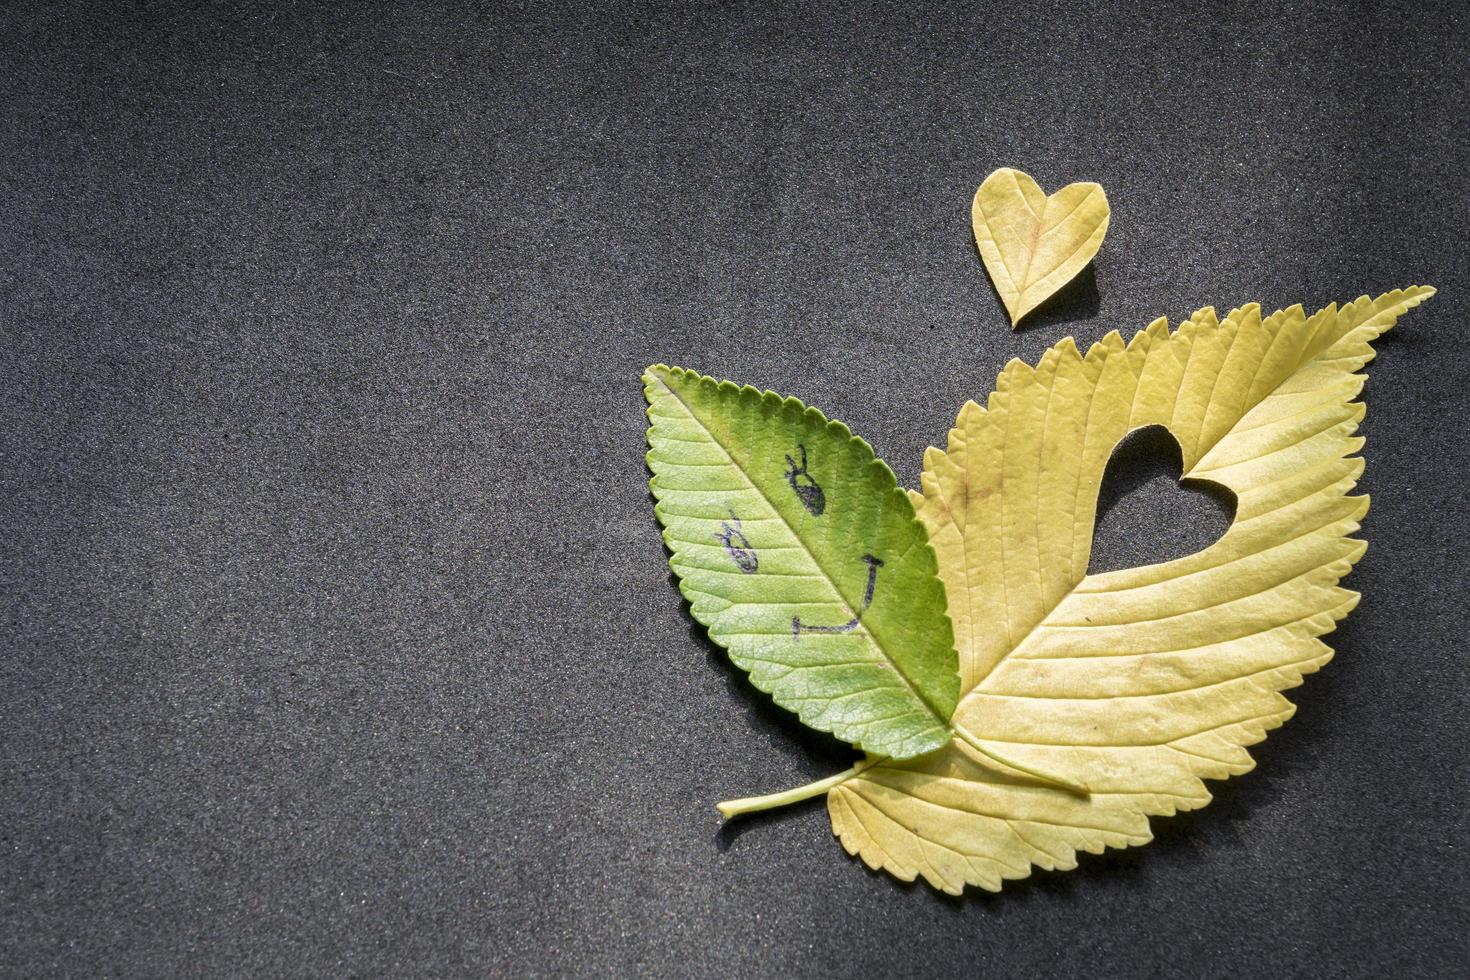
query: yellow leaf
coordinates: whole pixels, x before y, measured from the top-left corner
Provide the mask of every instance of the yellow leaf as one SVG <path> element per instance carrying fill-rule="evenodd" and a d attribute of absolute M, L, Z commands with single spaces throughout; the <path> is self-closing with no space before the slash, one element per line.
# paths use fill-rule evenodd
<path fill-rule="evenodd" d="M 1083 270 L 1098 252 L 1107 230 L 1111 210 L 1102 187 L 1095 183 L 1073 183 L 1048 197 L 1035 180 L 1025 173 L 1004 167 L 992 173 L 978 189 L 971 208 L 975 239 L 987 269 L 1009 313 L 1013 326 Z"/>
<path fill-rule="evenodd" d="M 1337 585 L 1367 546 L 1351 537 L 1369 504 L 1350 494 L 1360 473 L 1361 367 L 1374 356 L 1369 343 L 1434 290 L 1417 286 L 1305 317 L 1299 306 L 1263 318 L 1254 304 L 1219 320 L 1205 308 L 1172 334 L 1161 318 L 1127 344 L 1114 332 L 1082 356 L 1069 338 L 1047 351 L 1036 368 L 1012 361 L 984 409 L 971 402 L 962 409 L 946 450 L 929 449 L 916 505 L 938 557 L 959 651 L 962 696 L 951 723 L 1006 760 L 1087 786 L 1088 794 L 1071 793 L 1026 776 L 959 742 L 905 763 L 872 758 L 828 792 L 829 813 L 844 847 L 873 867 L 956 894 L 968 883 L 992 890 L 1039 867 L 1074 868 L 1077 854 L 1149 841 L 1148 817 L 1201 807 L 1211 798 L 1202 780 L 1239 775 L 1254 766 L 1247 750 L 1295 711 L 1282 693 L 1331 659 L 1332 651 L 1321 639 L 1359 598 Z M 1128 432 L 1153 424 L 1165 426 L 1180 443 L 1186 479 L 1214 481 L 1236 493 L 1239 508 L 1230 529 L 1213 546 L 1177 561 L 1088 576 L 1097 492 L 1110 452 Z"/>

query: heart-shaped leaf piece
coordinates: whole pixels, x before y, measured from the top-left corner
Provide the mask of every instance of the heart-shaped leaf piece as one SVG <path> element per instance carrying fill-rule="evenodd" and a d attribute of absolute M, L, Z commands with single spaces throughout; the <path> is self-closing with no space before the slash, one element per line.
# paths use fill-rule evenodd
<path fill-rule="evenodd" d="M 1089 182 L 1072 183 L 1049 197 L 1031 176 L 1015 169 L 1001 168 L 992 173 L 977 190 L 972 207 L 973 232 L 985 265 L 1015 327 L 1019 321 L 1082 271 L 1097 253 L 1106 234 L 1110 215 L 1108 200 L 1100 184 Z"/>

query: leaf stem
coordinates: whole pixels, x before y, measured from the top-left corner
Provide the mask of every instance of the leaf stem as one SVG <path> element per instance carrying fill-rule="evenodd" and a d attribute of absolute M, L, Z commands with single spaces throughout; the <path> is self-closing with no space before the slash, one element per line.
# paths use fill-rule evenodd
<path fill-rule="evenodd" d="M 887 757 L 868 757 L 842 772 L 806 785 L 781 792 L 762 796 L 737 799 L 719 803 L 717 807 L 724 818 L 730 819 L 736 816 L 792 804 L 818 796 L 847 780 L 884 761 Z"/>
<path fill-rule="evenodd" d="M 1090 795 L 1090 791 L 1086 786 L 1067 778 L 1047 773 L 1030 767 L 1007 758 L 986 747 L 977 737 L 958 725 L 953 725 L 953 730 L 957 736 L 968 745 L 992 760 L 1008 768 L 1083 797 Z"/>
<path fill-rule="evenodd" d="M 716 806 L 725 819 L 797 803 L 820 795 L 888 759 L 882 756 L 869 756 L 843 772 L 799 787 L 776 793 L 721 802 Z M 977 737 L 959 726 L 953 726 L 954 734 L 968 745 L 998 764 L 1044 783 L 1081 796 L 1087 796 L 1091 793 L 1086 786 L 1067 778 L 1043 772 L 1007 758 L 986 747 Z"/>

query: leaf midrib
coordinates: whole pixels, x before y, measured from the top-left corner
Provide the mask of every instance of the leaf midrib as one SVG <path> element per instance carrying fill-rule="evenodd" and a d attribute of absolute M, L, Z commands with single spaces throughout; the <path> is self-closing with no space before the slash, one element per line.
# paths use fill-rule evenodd
<path fill-rule="evenodd" d="M 1031 282 L 1031 272 L 1042 238 L 1055 231 L 1093 197 L 1093 190 L 1089 189 L 1067 214 L 1050 226 L 1046 226 L 1046 215 L 1052 203 L 1067 187 L 1062 188 L 1045 198 L 1042 213 L 1038 216 L 1025 199 L 1025 194 L 1018 178 L 1013 178 L 1027 208 L 1034 218 L 1034 225 L 1022 280 L 1018 285 L 1018 304 L 1028 292 L 1046 277 Z M 1066 257 L 1057 263 L 1047 275 L 1051 275 L 1077 254 L 1092 236 L 1090 232 Z"/>
<path fill-rule="evenodd" d="M 850 613 L 859 620 L 859 627 L 872 642 L 894 673 L 943 728 L 949 728 L 949 720 L 907 676 L 888 652 L 884 644 L 869 624 L 858 616 L 852 603 L 811 547 L 797 531 L 767 492 L 751 478 L 716 432 L 705 423 L 686 400 L 661 375 L 654 373 L 657 380 L 679 403 L 689 415 L 721 450 L 732 466 L 752 489 L 756 491 L 780 520 L 794 539 L 801 544 L 804 551 Z"/>

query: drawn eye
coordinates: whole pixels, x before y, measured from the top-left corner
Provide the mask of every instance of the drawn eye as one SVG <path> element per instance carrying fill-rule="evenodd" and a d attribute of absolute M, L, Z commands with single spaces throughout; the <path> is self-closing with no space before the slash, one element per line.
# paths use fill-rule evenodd
<path fill-rule="evenodd" d="M 758 556 L 741 529 L 741 522 L 732 510 L 730 514 L 732 522 L 722 522 L 722 531 L 716 534 L 726 551 L 739 569 L 745 574 L 752 574 L 758 571 L 759 563 Z"/>
<path fill-rule="evenodd" d="M 790 455 L 785 456 L 787 467 L 786 476 L 789 484 L 803 506 L 815 516 L 821 516 L 825 509 L 825 494 L 821 487 L 809 473 L 807 454 L 804 444 L 799 444 L 797 448 L 801 458 L 800 464 Z"/>

